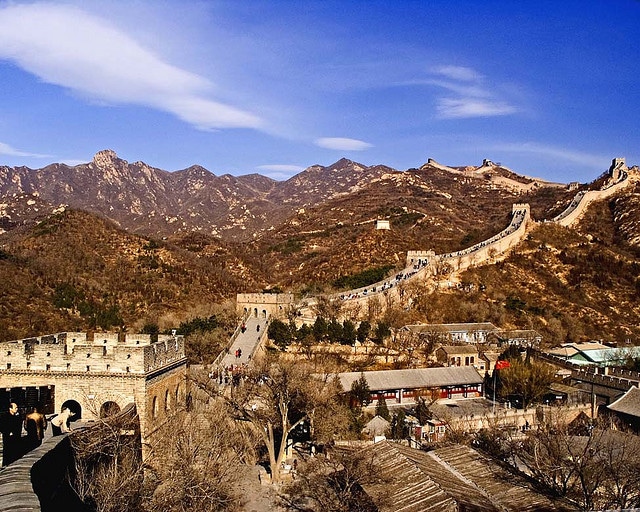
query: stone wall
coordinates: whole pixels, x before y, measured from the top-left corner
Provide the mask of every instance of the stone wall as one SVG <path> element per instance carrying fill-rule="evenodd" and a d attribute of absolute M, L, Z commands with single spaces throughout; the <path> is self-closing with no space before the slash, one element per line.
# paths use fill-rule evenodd
<path fill-rule="evenodd" d="M 561 213 L 552 220 L 563 226 L 570 226 L 581 218 L 589 205 L 595 201 L 609 198 L 624 188 L 630 185 L 633 181 L 630 177 L 630 173 L 635 174 L 636 171 L 627 169 L 623 159 L 614 159 L 610 171 L 613 177 L 613 172 L 616 172 L 617 181 L 600 190 L 596 190 L 582 191 L 578 192 L 568 207 Z"/>

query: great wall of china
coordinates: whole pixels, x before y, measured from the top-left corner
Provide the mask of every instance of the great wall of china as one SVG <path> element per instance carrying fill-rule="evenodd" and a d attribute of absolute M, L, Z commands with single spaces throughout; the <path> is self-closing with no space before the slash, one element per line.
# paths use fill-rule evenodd
<path fill-rule="evenodd" d="M 630 169 L 626 166 L 624 158 L 614 158 L 609 171 L 609 177 L 602 189 L 579 191 L 566 209 L 551 220 L 536 221 L 531 218 L 529 204 L 517 203 L 513 205 L 511 222 L 504 230 L 488 239 L 465 249 L 453 253 L 437 254 L 433 251 L 420 250 L 408 252 L 405 269 L 380 282 L 361 288 L 333 294 L 326 297 L 330 301 L 341 301 L 352 310 L 364 307 L 374 296 L 385 302 L 396 300 L 402 295 L 403 283 L 431 278 L 443 273 L 444 270 L 453 275 L 469 268 L 497 262 L 506 257 L 512 249 L 522 241 L 531 227 L 540 222 L 553 222 L 566 227 L 578 221 L 592 202 L 608 198 L 640 179 L 637 166 Z M 238 294 L 237 299 L 238 309 L 255 315 L 283 317 L 282 313 L 290 309 L 296 309 L 300 323 L 312 323 L 315 317 L 315 310 L 318 304 L 318 299 L 314 297 L 304 299 L 296 304 L 292 294 Z"/>

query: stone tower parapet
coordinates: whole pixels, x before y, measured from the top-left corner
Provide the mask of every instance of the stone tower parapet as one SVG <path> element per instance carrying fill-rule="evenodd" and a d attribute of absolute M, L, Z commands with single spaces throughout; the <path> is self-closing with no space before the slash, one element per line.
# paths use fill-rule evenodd
<path fill-rule="evenodd" d="M 149 334 L 64 332 L 0 343 L 0 402 L 15 401 L 22 410 L 36 405 L 46 414 L 58 413 L 63 405 L 73 404 L 82 420 L 96 420 L 108 411 L 121 410 L 134 403 L 139 413 L 143 439 L 161 423 L 172 408 L 183 405 L 187 394 L 185 346 L 183 336 L 161 334 L 156 337 Z"/>
<path fill-rule="evenodd" d="M 293 293 L 243 293 L 237 295 L 236 301 L 238 313 L 247 316 L 252 316 L 262 318 L 267 318 L 272 316 L 280 319 L 285 318 L 288 311 L 295 303 L 295 299 Z"/>

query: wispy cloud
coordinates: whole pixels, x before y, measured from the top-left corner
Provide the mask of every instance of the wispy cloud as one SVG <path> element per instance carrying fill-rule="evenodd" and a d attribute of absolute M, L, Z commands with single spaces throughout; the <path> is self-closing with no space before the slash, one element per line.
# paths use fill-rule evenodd
<path fill-rule="evenodd" d="M 596 154 L 578 151 L 532 142 L 519 142 L 515 143 L 507 143 L 497 144 L 489 148 L 491 150 L 523 154 L 533 154 L 573 163 L 590 167 L 599 168 L 606 164 L 610 160 L 610 156 Z"/>
<path fill-rule="evenodd" d="M 51 155 L 32 153 L 23 151 L 16 149 L 9 145 L 5 143 L 0 142 L 0 154 L 5 155 L 19 157 L 44 158 L 50 158 Z"/>
<path fill-rule="evenodd" d="M 10 60 L 23 69 L 46 82 L 64 87 L 92 99 L 108 103 L 142 105 L 170 113 L 199 129 L 206 130 L 229 128 L 261 128 L 265 123 L 255 114 L 214 98 L 214 85 L 204 78 L 166 62 L 125 33 L 103 20 L 72 6 L 35 3 L 31 4 L 7 4 L 0 8 L 0 59 Z"/>
<path fill-rule="evenodd" d="M 482 75 L 471 68 L 462 66 L 447 65 L 445 66 L 441 66 L 434 68 L 434 73 L 453 80 L 464 81 L 477 81 L 483 79 Z"/>
<path fill-rule="evenodd" d="M 498 116 L 512 114 L 518 110 L 514 107 L 504 102 L 493 100 L 485 100 L 478 98 L 440 98 L 436 107 L 439 117 L 444 118 L 461 118 Z"/>
<path fill-rule="evenodd" d="M 320 147 L 334 150 L 357 151 L 362 151 L 373 147 L 373 145 L 364 141 L 349 138 L 331 137 L 325 137 L 323 138 L 319 138 L 315 140 L 315 144 Z"/>
<path fill-rule="evenodd" d="M 431 73 L 436 77 L 425 80 L 424 83 L 444 89 L 456 95 L 455 97 L 448 96 L 436 98 L 436 108 L 437 116 L 442 119 L 451 119 L 500 116 L 512 114 L 518 111 L 518 108 L 499 96 L 495 88 L 487 85 L 487 80 L 483 75 L 468 67 L 448 65 L 434 68 Z"/>

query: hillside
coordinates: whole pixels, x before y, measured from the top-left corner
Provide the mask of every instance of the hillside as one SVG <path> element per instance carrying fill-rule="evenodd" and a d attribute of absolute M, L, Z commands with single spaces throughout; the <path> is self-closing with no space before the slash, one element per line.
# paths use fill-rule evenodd
<path fill-rule="evenodd" d="M 473 173 L 466 169 L 452 171 L 429 164 L 402 172 L 383 166 L 368 167 L 343 159 L 328 167 L 313 166 L 283 183 L 257 175 L 218 178 L 199 166 L 171 173 L 121 161 L 111 152 L 102 152 L 75 177 L 80 184 L 83 173 L 102 169 L 103 177 L 92 185 L 95 196 L 84 211 L 58 205 L 41 191 L 15 177 L 22 172 L 37 175 L 41 187 L 46 171 L 0 168 L 0 181 L 4 190 L 0 244 L 0 323 L 3 340 L 39 333 L 120 324 L 136 327 L 156 321 L 163 329 L 210 310 L 211 304 L 234 298 L 237 292 L 277 288 L 304 293 L 331 290 L 335 279 L 378 267 L 402 269 L 407 250 L 451 251 L 467 247 L 500 231 L 508 224 L 513 202 L 529 202 L 534 220 L 549 219 L 564 209 L 576 193 L 563 187 L 538 184 L 523 192 L 511 182 L 535 183 L 502 168 Z M 410 311 L 402 312 L 395 321 L 428 322 L 489 321 L 504 327 L 535 328 L 554 340 L 590 338 L 637 341 L 640 316 L 638 309 L 640 263 L 640 192 L 637 184 L 609 202 L 594 203 L 575 229 L 541 223 L 505 262 L 467 271 L 461 279 L 479 286 L 423 296 Z M 193 222 L 190 228 L 181 220 L 142 224 L 140 220 L 159 219 L 159 203 Z M 217 224 L 219 217 L 206 217 L 205 197 L 224 205 L 224 229 Z M 166 201 L 157 195 L 146 204 L 138 196 L 152 185 L 163 184 Z M 47 167 L 61 180 L 74 174 L 57 164 Z M 112 210 L 108 216 L 94 211 L 97 197 Z M 375 230 L 376 219 L 390 219 L 392 230 Z M 90 192 L 68 194 L 65 198 L 86 198 Z M 5 180 L 10 178 L 24 190 L 20 193 Z M 243 218 L 229 216 L 230 210 L 244 212 Z M 501 186 L 495 176 L 509 180 L 509 186 Z M 154 225 L 155 235 L 141 235 Z M 176 229 L 164 231 L 159 225 Z"/>

